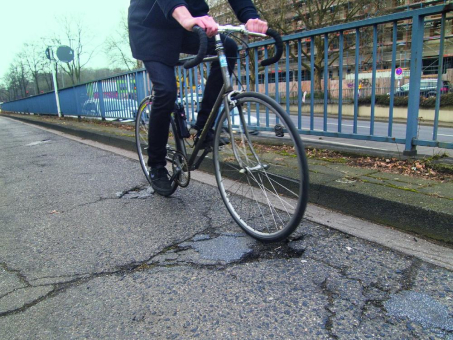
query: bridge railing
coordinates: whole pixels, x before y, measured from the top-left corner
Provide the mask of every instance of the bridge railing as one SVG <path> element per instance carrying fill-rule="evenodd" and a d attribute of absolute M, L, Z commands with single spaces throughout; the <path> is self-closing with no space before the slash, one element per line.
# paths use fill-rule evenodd
<path fill-rule="evenodd" d="M 279 101 L 293 118 L 300 133 L 305 134 L 377 141 L 404 144 L 406 155 L 415 154 L 417 145 L 453 148 L 452 138 L 439 133 L 439 122 L 453 122 L 453 113 L 440 109 L 441 96 L 453 95 L 452 88 L 446 88 L 443 79 L 447 16 L 453 9 L 451 4 L 416 9 L 379 17 L 288 35 L 283 38 L 285 53 L 279 63 L 263 68 L 259 66 L 258 59 L 267 57 L 272 47 L 271 41 L 254 42 L 249 44 L 247 54 L 240 48 L 237 67 L 233 79 L 236 87 L 265 93 Z M 62 114 L 110 119 L 133 119 L 139 102 L 152 91 L 152 86 L 145 70 L 139 70 L 59 90 Z M 179 92 L 179 100 L 185 104 L 189 119 L 193 120 L 203 92 L 210 65 L 205 63 L 191 70 L 175 69 Z M 6 111 L 57 114 L 54 93 L 40 95 L 4 103 L 2 109 Z M 428 50 L 436 50 L 438 74 L 424 76 L 422 70 L 424 53 Z M 256 112 L 258 129 L 268 130 L 269 120 L 265 112 Z M 425 26 L 432 22 L 436 17 L 439 36 L 426 37 Z M 420 104 L 427 96 L 432 102 L 432 108 L 420 115 Z M 433 84 L 428 94 L 420 83 L 428 77 Z M 426 132 L 421 136 L 419 127 L 423 120 Z M 410 38 L 399 36 L 403 26 Z M 406 97 L 407 106 L 401 107 L 401 97 Z M 383 96 L 387 96 L 387 104 L 381 104 Z M 409 91 L 403 92 L 402 84 Z"/>

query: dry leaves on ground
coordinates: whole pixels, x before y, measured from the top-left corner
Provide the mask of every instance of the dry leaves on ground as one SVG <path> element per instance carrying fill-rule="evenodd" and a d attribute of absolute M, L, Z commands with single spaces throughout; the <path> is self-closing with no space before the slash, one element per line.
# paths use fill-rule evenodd
<path fill-rule="evenodd" d="M 312 158 L 326 160 L 335 163 L 341 163 L 352 166 L 374 169 L 385 172 L 402 174 L 410 176 L 428 178 L 442 181 L 447 180 L 453 180 L 453 174 L 450 173 L 437 168 L 432 159 L 408 159 L 386 158 L 366 156 L 362 157 L 354 156 L 346 156 L 338 152 L 326 150 L 311 149 L 307 151 L 307 157 Z"/>

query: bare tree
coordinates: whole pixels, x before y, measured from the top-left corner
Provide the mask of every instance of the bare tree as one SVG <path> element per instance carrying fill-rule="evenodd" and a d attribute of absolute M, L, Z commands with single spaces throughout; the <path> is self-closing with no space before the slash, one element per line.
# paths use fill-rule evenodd
<path fill-rule="evenodd" d="M 207 0 L 210 7 L 210 15 L 219 23 L 223 25 L 230 24 L 239 24 L 237 19 L 228 2 L 227 1 L 211 0 Z"/>
<path fill-rule="evenodd" d="M 0 87 L 0 102 L 5 102 L 13 99 L 10 97 L 9 92 L 7 88 L 4 84 L 1 84 Z"/>
<path fill-rule="evenodd" d="M 59 20 L 59 23 L 62 29 L 62 37 L 56 37 L 52 38 L 53 44 L 57 46 L 67 44 L 74 50 L 74 60 L 68 63 L 59 62 L 61 68 L 69 77 L 73 85 L 81 82 L 82 70 L 87 64 L 93 56 L 95 52 L 95 49 L 90 49 L 88 42 L 92 40 L 92 36 L 88 33 L 87 26 L 84 24 L 82 19 L 78 17 L 72 17 L 66 16 Z"/>
<path fill-rule="evenodd" d="M 134 69 L 143 68 L 143 64 L 140 60 L 135 60 L 132 56 L 130 47 L 129 42 L 129 34 L 127 20 L 125 15 L 122 15 L 118 28 L 115 32 L 106 39 L 104 47 L 104 53 L 106 54 L 112 65 L 122 68 L 126 68 L 130 71 Z"/>
<path fill-rule="evenodd" d="M 3 78 L 6 85 L 6 87 L 8 91 L 8 95 L 11 101 L 12 100 L 19 99 L 20 97 L 20 85 L 18 79 L 17 70 L 11 63 L 8 71 Z"/>
<path fill-rule="evenodd" d="M 36 92 L 36 94 L 40 94 L 40 78 L 43 72 L 44 67 L 46 62 L 45 53 L 45 46 L 36 42 L 32 42 L 30 43 L 25 43 L 23 48 L 20 54 L 20 57 L 24 62 L 33 80 Z"/>
<path fill-rule="evenodd" d="M 29 82 L 29 75 L 24 61 L 19 58 L 16 58 L 16 62 L 13 65 L 14 68 L 15 66 L 15 70 L 22 97 L 26 97 L 28 95 L 27 90 L 27 89 Z"/>
<path fill-rule="evenodd" d="M 283 35 L 304 31 L 308 31 L 327 26 L 358 20 L 367 17 L 384 14 L 388 6 L 385 0 L 378 2 L 372 2 L 366 0 L 269 0 L 255 0 L 254 3 L 262 19 L 268 22 L 269 26 L 277 30 Z M 322 88 L 321 81 L 324 71 L 324 37 L 316 36 L 313 40 L 315 57 L 314 64 L 315 87 L 318 91 Z M 293 63 L 297 63 L 299 52 L 303 57 L 301 62 L 304 69 L 311 71 L 310 59 L 311 53 L 310 45 L 312 40 L 307 39 L 301 48 L 295 43 L 291 46 L 289 58 Z M 236 21 L 226 2 L 211 0 L 211 15 L 222 23 L 235 23 Z M 338 50 L 332 46 L 338 46 L 338 35 L 333 34 L 328 36 L 327 44 L 330 48 L 328 63 L 327 67 L 331 66 L 339 57 Z M 354 46 L 345 38 L 343 49 L 347 50 Z M 251 70 L 250 74 L 253 79 L 254 73 L 254 63 L 250 63 Z M 249 51 L 249 57 L 253 60 L 255 51 Z M 363 40 L 369 36 L 365 35 L 362 40 L 363 46 L 368 45 Z"/>
<path fill-rule="evenodd" d="M 288 34 L 300 31 L 308 31 L 331 25 L 354 21 L 373 15 L 382 14 L 382 11 L 385 7 L 385 1 L 371 3 L 369 0 L 357 0 L 353 1 L 345 0 L 319 0 L 315 1 L 311 0 L 304 1 L 296 0 L 256 0 L 255 4 L 261 16 L 268 22 L 270 26 L 275 28 L 284 34 Z M 325 40 L 323 36 L 316 36 L 313 40 L 307 39 L 303 48 L 299 48 L 296 44 L 290 50 L 290 58 L 296 63 L 299 50 L 304 57 L 301 62 L 303 66 L 307 71 L 311 72 L 311 66 L 309 61 L 311 56 L 311 43 L 314 43 L 314 63 L 315 89 L 322 90 L 321 80 L 324 72 L 324 67 L 329 67 L 339 58 L 338 48 L 334 47 L 339 45 L 339 36 L 335 33 L 328 36 L 327 42 L 330 51 L 329 54 L 328 65 L 324 65 L 324 50 Z M 355 39 L 354 43 L 350 43 L 348 39 L 343 39 L 343 50 L 345 51 L 355 46 Z M 362 42 L 366 38 L 364 35 Z"/>
<path fill-rule="evenodd" d="M 52 71 L 52 67 L 56 67 L 56 65 L 54 65 L 49 61 L 46 62 L 43 67 L 43 71 L 40 78 L 41 82 L 41 88 L 45 89 L 45 91 L 50 91 L 54 89 Z"/>
<path fill-rule="evenodd" d="M 28 75 L 24 61 L 19 58 L 19 56 L 16 56 L 15 61 L 11 64 L 7 73 L 4 78 L 9 94 L 11 98 L 16 99 L 23 98 L 27 96 L 27 87 L 29 83 Z"/>

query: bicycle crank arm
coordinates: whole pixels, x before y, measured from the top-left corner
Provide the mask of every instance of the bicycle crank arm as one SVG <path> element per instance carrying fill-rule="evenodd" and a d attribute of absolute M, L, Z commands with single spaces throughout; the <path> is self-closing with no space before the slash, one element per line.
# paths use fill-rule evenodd
<path fill-rule="evenodd" d="M 175 170 L 172 176 L 171 175 L 170 181 L 171 183 L 175 182 L 182 170 L 178 167 L 176 171 Z"/>
<path fill-rule="evenodd" d="M 213 150 L 211 149 L 213 148 L 209 147 L 205 149 L 204 150 L 202 154 L 196 161 L 192 166 L 190 170 L 194 170 L 198 169 L 201 164 L 201 163 L 207 155 L 207 154 Z"/>
<path fill-rule="evenodd" d="M 239 172 L 243 174 L 247 172 L 253 173 L 251 172 L 256 172 L 269 169 L 270 166 L 267 164 L 260 164 L 254 167 L 247 167 L 243 169 L 242 168 Z"/>

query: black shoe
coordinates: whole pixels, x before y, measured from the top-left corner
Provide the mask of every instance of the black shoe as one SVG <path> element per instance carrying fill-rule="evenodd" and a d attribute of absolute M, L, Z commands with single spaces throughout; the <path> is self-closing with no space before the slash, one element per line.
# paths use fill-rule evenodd
<path fill-rule="evenodd" d="M 206 137 L 201 147 L 205 149 L 213 146 L 214 142 L 215 133 L 213 129 L 210 129 L 208 132 Z M 229 140 L 225 138 L 221 137 L 219 142 L 219 146 L 223 146 L 224 145 L 229 144 Z M 202 130 L 198 130 L 198 131 L 195 138 L 195 144 L 197 144 L 200 134 L 201 136 Z"/>
<path fill-rule="evenodd" d="M 157 167 L 151 168 L 149 173 L 150 175 L 151 180 L 153 189 L 159 194 L 163 196 L 168 196 L 172 194 L 173 190 L 171 183 L 169 174 L 166 168 L 161 166 L 162 167 Z"/>
<path fill-rule="evenodd" d="M 205 149 L 213 146 L 214 138 L 214 130 L 212 129 L 210 129 L 207 134 L 205 139 L 200 147 Z M 197 144 L 200 136 L 202 132 L 202 129 L 197 129 L 198 131 L 195 137 L 195 145 Z"/>

